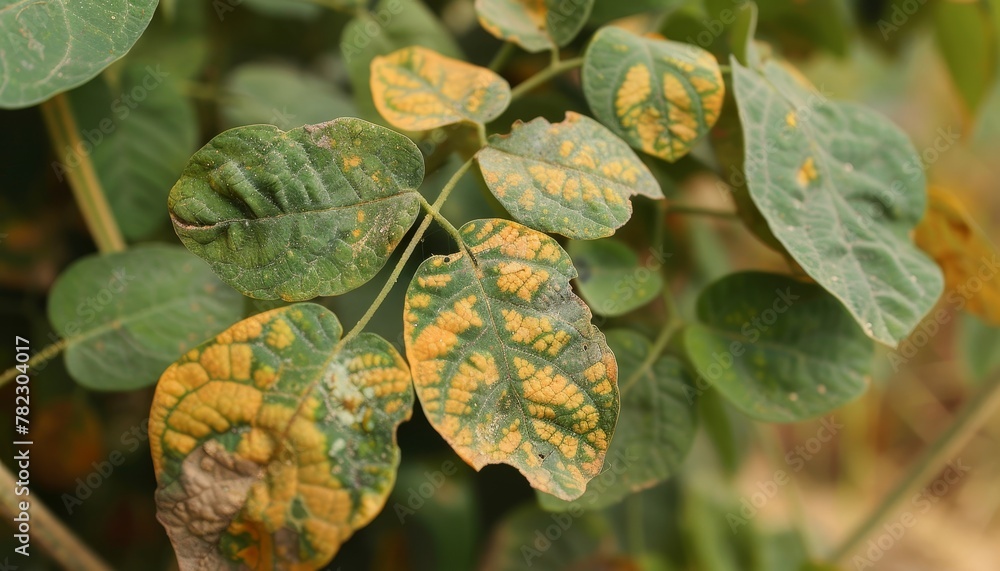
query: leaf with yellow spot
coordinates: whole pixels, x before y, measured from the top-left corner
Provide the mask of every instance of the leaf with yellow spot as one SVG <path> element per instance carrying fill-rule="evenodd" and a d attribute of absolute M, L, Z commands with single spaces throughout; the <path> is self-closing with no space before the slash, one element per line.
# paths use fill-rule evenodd
<path fill-rule="evenodd" d="M 253 316 L 238 323 L 184 356 L 164 372 L 156 388 L 149 420 L 150 445 L 158 484 L 156 495 L 158 517 L 171 537 L 182 571 L 198 569 L 317 569 L 325 565 L 355 530 L 367 524 L 380 511 L 393 486 L 400 456 L 395 437 L 398 425 L 411 416 L 413 399 L 408 367 L 396 351 L 385 339 L 365 333 L 341 343 L 342 327 L 334 314 L 318 304 L 297 304 Z"/>
<path fill-rule="evenodd" d="M 480 24 L 491 34 L 499 39 L 517 44 L 529 52 L 553 50 L 566 45 L 574 39 L 586 23 L 596 0 L 476 0 L 475 7 Z"/>
<path fill-rule="evenodd" d="M 580 274 L 577 283 L 581 296 L 596 314 L 613 317 L 624 315 L 649 303 L 660 295 L 664 286 L 661 273 L 658 269 L 659 261 L 652 259 L 644 266 L 634 251 L 624 243 L 613 238 L 593 241 L 571 241 L 568 245 L 568 250 Z"/>
<path fill-rule="evenodd" d="M 902 131 L 884 117 L 862 106 L 829 100 L 780 63 L 770 60 L 759 70 L 745 67 L 732 57 L 734 90 L 743 142 L 743 168 L 749 197 L 774 237 L 810 277 L 841 301 L 870 338 L 894 347 L 907 336 L 934 305 L 944 289 L 940 268 L 914 245 L 909 235 L 923 215 L 925 206 L 925 177 L 918 153 Z"/>
<path fill-rule="evenodd" d="M 422 131 L 461 122 L 486 123 L 498 117 L 510 104 L 511 94 L 509 83 L 490 70 L 447 57 L 421 46 L 412 46 L 372 59 L 370 82 L 374 102 L 380 114 L 395 127 L 411 131 Z"/>
<path fill-rule="evenodd" d="M 683 341 L 690 363 L 703 382 L 715 388 L 736 407 L 751 417 L 770 422 L 794 422 L 824 414 L 860 396 L 868 387 L 875 348 L 843 306 L 832 296 L 817 285 L 800 282 L 785 276 L 756 272 L 742 272 L 727 276 L 711 284 L 700 294 L 697 304 L 698 322 L 685 327 Z"/>
<path fill-rule="evenodd" d="M 640 37 L 620 28 L 606 27 L 596 33 L 586 52 L 583 69 L 583 90 L 589 105 L 597 118 L 636 149 L 672 162 L 687 154 L 699 138 L 706 134 L 719 117 L 725 89 L 718 63 L 711 53 L 690 44 L 669 41 L 658 37 Z"/>
<path fill-rule="evenodd" d="M 427 418 L 461 458 L 478 470 L 487 464 L 504 463 L 517 467 L 535 488 L 569 501 L 582 494 L 588 481 L 600 472 L 618 415 L 617 364 L 602 334 L 591 322 L 591 312 L 569 287 L 576 272 L 567 253 L 551 237 L 511 221 L 491 219 L 471 221 L 462 227 L 462 253 L 431 257 L 422 263 L 408 289 L 404 309 L 404 339 L 416 390 Z"/>
<path fill-rule="evenodd" d="M 628 221 L 632 214 L 631 195 L 639 194 L 655 199 L 662 199 L 663 195 L 655 178 L 628 146 L 594 119 L 568 111 L 563 122 L 552 124 L 542 117 L 526 123 L 515 123 L 510 134 L 491 136 L 487 145 L 477 155 L 486 182 L 492 192 L 515 219 L 541 231 L 557 233 L 573 238 L 590 239 L 609 236 Z"/>
<path fill-rule="evenodd" d="M 585 494 L 573 502 L 566 502 L 544 493 L 537 494 L 542 507 L 551 511 L 564 511 L 576 508 L 594 510 L 616 504 L 630 494 L 658 485 L 677 472 L 690 449 L 697 429 L 696 409 L 698 392 L 691 377 L 680 360 L 672 356 L 663 356 L 652 365 L 640 371 L 651 350 L 651 344 L 644 336 L 629 330 L 616 330 L 608 332 L 607 341 L 617 358 L 620 378 L 624 384 L 620 385 L 621 403 L 620 418 L 606 458 L 606 472 L 615 473 L 615 478 L 596 478 L 590 482 Z"/>
<path fill-rule="evenodd" d="M 159 244 L 137 246 L 122 252 L 89 256 L 73 264 L 61 274 L 53 286 L 48 299 L 48 315 L 54 329 L 66 345 L 65 362 L 70 375 L 83 386 L 97 390 L 130 390 L 152 385 L 165 367 L 194 346 L 240 318 L 243 311 L 243 298 L 219 280 L 206 264 L 179 246 Z"/>
<path fill-rule="evenodd" d="M 959 293 L 965 301 L 964 306 L 969 312 L 976 314 L 992 325 L 1000 325 L 1000 280 L 993 279 L 1000 269 L 995 249 L 987 236 L 970 215 L 966 208 L 955 194 L 943 188 L 931 186 L 928 193 L 929 197 L 928 211 L 916 229 L 915 240 L 917 246 L 930 255 L 943 268 L 946 290 Z"/>
<path fill-rule="evenodd" d="M 406 136 L 356 118 L 341 118 L 284 132 L 271 125 L 250 125 L 219 134 L 193 156 L 169 196 L 168 205 L 176 233 L 187 248 L 207 261 L 225 282 L 250 297 L 265 299 L 305 300 L 318 296 L 340 295 L 369 281 L 381 268 L 414 221 L 419 209 L 418 189 L 424 174 L 423 156 Z"/>

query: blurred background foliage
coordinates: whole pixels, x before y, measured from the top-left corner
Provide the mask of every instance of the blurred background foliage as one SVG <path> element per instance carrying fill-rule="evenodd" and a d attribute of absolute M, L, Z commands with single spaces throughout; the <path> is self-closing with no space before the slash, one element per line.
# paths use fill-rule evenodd
<path fill-rule="evenodd" d="M 478 475 L 459 461 L 419 413 L 399 430 L 404 459 L 397 485 L 383 513 L 345 545 L 329 569 L 515 569 L 525 567 L 523 545 L 539 550 L 538 533 L 559 525 L 559 539 L 531 564 L 534 569 L 795 570 L 838 543 L 904 473 L 919 451 L 948 425 L 958 405 L 1000 365 L 1000 334 L 973 316 L 951 320 L 898 371 L 880 354 L 870 392 L 832 415 L 844 429 L 801 464 L 794 453 L 819 433 L 821 421 L 782 425 L 756 424 L 710 393 L 700 402 L 701 430 L 679 476 L 606 510 L 560 519 L 541 510 L 530 487 L 511 467 L 491 465 Z M 367 91 L 367 64 L 373 56 L 416 43 L 487 66 L 502 44 L 479 27 L 470 0 L 384 0 L 352 26 L 352 15 L 317 4 L 280 0 L 162 0 L 152 24 L 127 57 L 69 95 L 85 140 L 94 144 L 92 159 L 128 242 L 174 241 L 165 204 L 167 192 L 191 153 L 220 131 L 239 125 L 268 122 L 286 129 L 350 114 L 381 123 Z M 1000 211 L 1000 90 L 996 81 L 1000 6 L 998 2 L 926 0 L 760 0 L 759 37 L 788 58 L 826 95 L 869 104 L 903 127 L 921 152 L 929 181 L 957 197 L 990 241 L 998 238 Z M 117 569 L 156 569 L 175 565 L 167 537 L 155 518 L 153 471 L 142 429 L 154 389 L 115 393 L 88 391 L 73 383 L 58 357 L 33 381 L 33 491 Z M 94 248 L 57 164 L 68 156 L 52 151 L 38 107 L 0 114 L 0 326 L 6 338 L 27 334 L 38 347 L 56 338 L 46 318 L 46 295 L 59 271 Z M 870 568 L 910 570 L 1000 570 L 999 419 L 993 419 L 960 455 L 971 471 L 939 498 Z M 788 270 L 787 263 L 732 220 L 671 215 L 667 221 L 666 265 L 687 313 L 704 284 L 738 269 Z M 588 29 L 616 20 L 626 28 L 719 48 L 719 14 L 739 4 L 731 0 L 597 1 Z M 703 148 L 673 165 L 644 156 L 668 197 L 708 208 L 732 209 L 731 197 L 719 189 L 710 150 Z M 495 125 L 542 116 L 556 122 L 568 110 L 588 111 L 574 72 L 517 101 Z M 426 134 L 419 143 L 429 166 L 424 195 L 432 198 L 462 161 L 451 152 L 462 144 L 460 132 Z M 498 212 L 479 174 L 464 178 L 443 212 L 455 225 Z M 379 277 L 348 295 L 321 300 L 349 326 L 358 319 L 377 293 L 392 262 Z M 369 328 L 401 347 L 402 288 L 397 286 Z M 773 478 L 777 469 L 792 476 L 735 534 L 728 518 Z M 653 336 L 664 311 L 658 302 L 620 317 L 596 319 L 604 331 L 626 323 Z M 657 210 L 646 199 L 636 199 L 636 216 L 617 236 L 626 244 L 645 244 Z M 502 73 L 513 85 L 548 65 L 547 55 L 517 52 Z M 420 258 L 452 249 L 446 233 L 433 228 L 419 245 Z M 131 105 L 120 97 L 154 73 L 159 81 L 141 104 Z M 125 460 L 104 478 L 92 474 L 116 450 Z M 247 315 L 279 304 L 246 300 Z M 11 426 L 12 406 L 0 407 L 0 425 Z M 0 368 L 13 365 L 12 351 L 1 351 Z M 48 568 L 41 553 L 31 557 L 31 568 Z M 387 16 L 387 3 L 401 3 L 403 14 Z M 0 553 L 12 552 L 8 533 L 0 537 Z M 579 55 L 584 39 L 567 46 L 565 54 Z M 2 388 L 3 402 L 13 403 L 13 385 Z M 68 513 L 66 493 L 83 499 Z M 5 439 L 0 454 L 8 459 L 14 453 Z M 450 461 L 454 473 L 438 479 Z M 653 254 L 636 250 L 642 264 Z"/>

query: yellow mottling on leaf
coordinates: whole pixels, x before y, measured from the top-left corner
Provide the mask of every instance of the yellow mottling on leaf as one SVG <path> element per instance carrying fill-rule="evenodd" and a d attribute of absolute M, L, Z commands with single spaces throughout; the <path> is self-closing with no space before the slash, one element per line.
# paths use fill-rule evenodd
<path fill-rule="evenodd" d="M 497 280 L 497 285 L 502 292 L 515 293 L 520 298 L 526 301 L 531 301 L 533 295 L 549 278 L 549 274 L 544 270 L 534 270 L 529 266 L 520 262 L 503 262 L 497 265 L 500 276 Z"/>
<path fill-rule="evenodd" d="M 451 280 L 452 276 L 448 274 L 440 274 L 424 277 L 422 276 L 418 278 L 418 283 L 420 287 L 427 288 L 439 288 L 448 284 Z"/>
<path fill-rule="evenodd" d="M 561 156 L 565 158 L 569 157 L 572 152 L 575 144 L 571 141 L 563 141 L 560 145 L 559 152 Z"/>
<path fill-rule="evenodd" d="M 797 116 L 794 110 L 790 110 L 786 115 L 785 119 L 786 123 L 789 127 L 795 128 L 797 125 Z"/>
<path fill-rule="evenodd" d="M 818 173 L 815 166 L 814 159 L 809 156 L 797 172 L 796 179 L 799 185 L 804 187 L 818 178 Z"/>
<path fill-rule="evenodd" d="M 289 346 L 294 341 L 295 337 L 288 322 L 282 318 L 275 318 L 272 322 L 266 340 L 267 344 L 277 349 L 283 349 Z"/>

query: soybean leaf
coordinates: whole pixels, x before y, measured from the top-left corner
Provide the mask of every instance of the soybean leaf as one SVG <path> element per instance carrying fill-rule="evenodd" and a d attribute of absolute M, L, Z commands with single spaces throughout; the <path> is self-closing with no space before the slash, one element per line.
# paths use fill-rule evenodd
<path fill-rule="evenodd" d="M 329 82 L 286 65 L 258 63 L 251 63 L 239 67 L 230 74 L 226 82 L 227 97 L 222 108 L 224 123 L 229 127 L 261 123 L 273 124 L 282 129 L 288 129 L 308 124 L 316 124 L 340 117 L 357 115 L 356 107 L 347 95 L 330 86 Z"/>
<path fill-rule="evenodd" d="M 1000 30 L 995 29 L 990 7 L 984 2 L 960 2 L 952 0 L 945 0 L 934 5 L 935 14 L 933 19 L 937 43 L 965 108 L 974 115 L 996 82 L 998 47 L 997 36 Z"/>
<path fill-rule="evenodd" d="M 443 56 L 427 48 L 413 46 L 373 59 L 371 66 L 371 90 L 375 105 L 381 115 L 395 127 L 411 131 L 421 131 L 461 122 L 486 123 L 499 116 L 509 105 L 511 97 L 510 85 L 501 77 L 488 69 Z"/>
<path fill-rule="evenodd" d="M 587 101 L 597 118 L 636 149 L 672 162 L 688 153 L 697 139 L 706 133 L 719 117 L 725 89 L 718 63 L 712 54 L 693 45 L 650 37 L 639 37 L 619 28 L 605 27 L 598 32 L 587 49 L 583 69 L 583 88 Z"/>
<path fill-rule="evenodd" d="M 487 145 L 477 155 L 485 180 L 491 191 L 515 219 L 536 229 L 579 239 L 590 239 L 609 236 L 628 221 L 632 213 L 631 197 L 634 193 L 661 200 L 663 195 L 653 175 L 626 144 L 594 119 L 568 111 L 563 122 L 552 124 L 542 117 L 526 123 L 516 122 L 509 135 L 491 135 Z"/>
<path fill-rule="evenodd" d="M 189 349 L 241 317 L 244 299 L 220 282 L 205 264 L 178 246 L 150 245 L 134 247 L 124 252 L 86 257 L 66 269 L 52 287 L 48 303 L 48 314 L 53 327 L 67 344 L 65 358 L 67 368 L 73 378 L 86 387 L 99 390 L 129 390 L 151 385 L 166 366 Z"/>
<path fill-rule="evenodd" d="M 917 246 L 931 256 L 943 270 L 946 289 L 951 293 L 945 298 L 950 305 L 957 305 L 979 316 L 992 325 L 1000 325 L 1000 280 L 994 279 L 1000 270 L 997 254 L 987 235 L 972 218 L 966 208 L 955 194 L 942 188 L 931 186 L 928 191 L 929 201 L 927 214 L 917 227 L 914 237 Z"/>
<path fill-rule="evenodd" d="M 198 127 L 193 106 L 181 94 L 168 73 L 155 66 L 129 65 L 122 74 L 118 89 L 113 95 L 103 79 L 99 78 L 69 93 L 81 139 L 92 146 L 90 157 L 115 218 L 124 236 L 130 240 L 142 239 L 163 227 L 169 219 L 163 208 L 169 189 L 197 147 Z M 77 161 L 85 159 L 75 150 L 68 149 L 63 161 Z"/>
<path fill-rule="evenodd" d="M 749 195 L 776 238 L 808 275 L 842 301 L 870 338 L 895 347 L 933 306 L 942 291 L 942 273 L 932 261 L 914 246 L 908 235 L 924 213 L 924 177 L 915 150 L 904 134 L 888 120 L 866 108 L 841 102 L 832 102 L 811 91 L 777 63 L 769 60 L 760 72 L 743 67 L 733 58 L 732 63 L 736 96 L 745 144 L 744 168 Z"/>
<path fill-rule="evenodd" d="M 320 305 L 298 304 L 246 318 L 190 352 L 168 368 L 160 378 L 150 411 L 149 438 L 158 485 L 156 496 L 158 517 L 170 536 L 182 569 L 318 568 L 326 564 L 352 532 L 368 523 L 380 511 L 393 486 L 400 457 L 395 429 L 411 415 L 413 399 L 408 369 L 396 350 L 381 337 L 365 333 L 341 343 L 342 327 L 334 314 Z"/>
<path fill-rule="evenodd" d="M 182 176 L 170 193 L 168 204 L 176 232 L 187 248 L 207 261 L 225 282 L 252 298 L 302 300 L 322 295 L 338 295 L 357 287 L 374 277 L 415 219 L 420 206 L 417 189 L 424 175 L 422 154 L 407 137 L 356 118 L 339 118 L 327 123 L 306 126 L 285 132 L 267 124 L 234 128 L 215 137 L 192 157 Z"/>
<path fill-rule="evenodd" d="M 404 338 L 417 393 L 427 418 L 464 461 L 478 469 L 493 463 L 506 463 L 518 468 L 535 488 L 569 501 L 582 494 L 588 480 L 600 472 L 618 414 L 617 365 L 602 333 L 591 322 L 590 310 L 572 291 L 568 281 L 577 276 L 570 259 L 553 238 L 513 222 L 493 219 L 469 222 L 462 227 L 462 253 L 427 258 L 418 269 L 408 289 L 404 309 Z"/>
<path fill-rule="evenodd" d="M 639 256 L 625 244 L 614 238 L 594 241 L 573 241 L 569 243 L 568 250 L 580 275 L 577 280 L 577 285 L 582 297 L 596 314 L 614 317 L 626 314 L 649 303 L 661 293 L 664 285 L 660 272 L 640 264 Z"/>
<path fill-rule="evenodd" d="M 475 7 L 480 24 L 491 34 L 499 39 L 517 44 L 529 52 L 537 52 L 557 49 L 568 44 L 580 31 L 590 16 L 595 0 L 476 0 Z"/>
<path fill-rule="evenodd" d="M 696 392 L 691 378 L 681 361 L 671 356 L 664 356 L 643 371 L 638 371 L 652 348 L 649 340 L 630 330 L 616 330 L 608 333 L 607 340 L 618 362 L 620 379 L 625 383 L 638 373 L 630 385 L 621 385 L 621 415 L 607 455 L 609 467 L 618 476 L 606 483 L 602 477 L 591 480 L 585 493 L 573 502 L 565 502 L 543 493 L 538 494 L 542 508 L 555 511 L 574 509 L 600 509 L 619 502 L 630 494 L 655 486 L 675 474 L 689 451 L 696 432 Z"/>
<path fill-rule="evenodd" d="M 153 16 L 157 0 L 101 0 L 98 4 L 57 0 L 43 2 L 6 2 L 0 13 L 0 54 L 7 54 L 0 58 L 0 108 L 17 108 L 31 106 L 61 92 L 85 83 L 127 52 L 140 36 Z"/>
<path fill-rule="evenodd" d="M 415 45 L 423 46 L 448 57 L 461 58 L 463 54 L 451 34 L 421 0 L 380 0 L 369 13 L 362 12 L 345 26 L 341 36 L 340 49 L 347 67 L 354 93 L 355 103 L 366 119 L 381 120 L 380 116 L 375 108 L 370 87 L 370 64 L 376 56 L 388 54 L 399 49 Z"/>
<path fill-rule="evenodd" d="M 711 284 L 700 295 L 697 304 L 698 322 L 685 328 L 683 340 L 689 358 L 699 375 L 714 386 L 739 409 L 754 418 L 774 422 L 793 422 L 820 415 L 844 404 L 862 394 L 867 387 L 875 349 L 840 303 L 818 286 L 799 282 L 784 276 L 755 272 L 745 272 L 730 275 Z"/>

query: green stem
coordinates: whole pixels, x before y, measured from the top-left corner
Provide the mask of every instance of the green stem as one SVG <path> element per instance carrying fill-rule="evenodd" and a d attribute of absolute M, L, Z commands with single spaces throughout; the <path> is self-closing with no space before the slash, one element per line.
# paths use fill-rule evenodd
<path fill-rule="evenodd" d="M 4 515 L 4 519 L 10 521 L 22 511 L 19 504 L 23 501 L 30 501 L 29 513 L 31 525 L 30 535 L 49 555 L 65 569 L 73 571 L 110 571 L 111 567 L 85 545 L 55 516 L 37 498 L 35 494 L 19 496 L 13 492 L 17 486 L 13 475 L 5 465 L 0 462 L 0 510 Z"/>
<path fill-rule="evenodd" d="M 849 556 L 908 498 L 940 469 L 944 462 L 954 457 L 975 434 L 980 427 L 1000 405 L 1000 374 L 994 374 L 989 383 L 983 386 L 979 393 L 970 399 L 942 435 L 927 448 L 914 467 L 908 470 L 906 475 L 869 515 L 841 544 L 830 556 L 831 563 L 844 560 Z"/>
<path fill-rule="evenodd" d="M 62 352 L 68 344 L 65 338 L 60 340 L 46 347 L 32 357 L 25 363 L 29 369 L 50 360 Z M 0 387 L 14 379 L 20 372 L 16 367 L 12 367 L 0 375 Z"/>
<path fill-rule="evenodd" d="M 511 101 L 515 100 L 529 92 L 547 81 L 553 77 L 569 70 L 582 66 L 583 62 L 583 58 L 574 58 L 566 60 L 555 62 L 543 70 L 531 77 L 514 88 L 511 93 Z"/>
<path fill-rule="evenodd" d="M 481 148 L 487 146 L 487 136 L 486 132 L 485 125 L 481 123 L 475 123 L 478 138 Z"/>
<path fill-rule="evenodd" d="M 664 288 L 663 299 L 669 316 L 666 324 L 660 332 L 646 357 L 640 365 L 624 382 L 620 383 L 620 394 L 624 394 L 652 367 L 677 331 L 682 328 L 684 324 L 683 320 L 679 318 L 676 303 L 669 289 L 669 283 Z"/>
<path fill-rule="evenodd" d="M 460 233 L 457 228 L 453 225 L 442 215 L 440 213 L 438 208 L 431 204 L 421 197 L 420 200 L 422 206 L 434 220 L 446 230 L 452 237 L 460 248 L 463 247 L 464 242 Z"/>
<path fill-rule="evenodd" d="M 516 45 L 510 42 L 505 42 L 489 64 L 488 67 L 491 71 L 497 72 L 503 68 L 516 51 Z"/>
<path fill-rule="evenodd" d="M 124 239 L 114 218 L 88 154 L 79 153 L 77 166 L 61 165 L 65 170 L 68 182 L 88 228 L 99 250 L 103 253 L 121 251 L 127 248 Z M 78 129 L 67 96 L 63 93 L 54 96 L 40 105 L 56 156 L 68 149 L 73 153 L 82 148 Z"/>
<path fill-rule="evenodd" d="M 736 212 L 719 210 L 697 206 L 674 203 L 670 203 L 667 207 L 667 215 L 674 214 L 695 215 L 729 219 L 737 219 L 738 215 Z"/>
<path fill-rule="evenodd" d="M 420 224 L 397 263 L 381 291 L 365 313 L 354 326 L 343 338 L 340 343 L 344 343 L 361 332 L 374 315 L 377 310 L 384 301 L 397 281 L 404 268 L 407 261 L 412 255 L 435 215 L 440 216 L 438 212 L 456 186 L 459 181 L 472 165 L 474 158 L 469 158 L 453 175 L 442 189 L 434 203 L 429 206 L 429 211 Z M 422 203 L 427 204 L 426 200 L 420 197 Z M 454 228 L 449 222 L 448 227 Z"/>

